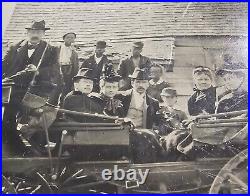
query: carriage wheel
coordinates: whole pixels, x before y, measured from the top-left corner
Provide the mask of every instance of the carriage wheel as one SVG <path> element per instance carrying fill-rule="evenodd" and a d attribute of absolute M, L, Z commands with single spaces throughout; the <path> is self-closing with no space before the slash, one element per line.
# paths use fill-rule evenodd
<path fill-rule="evenodd" d="M 238 154 L 230 160 L 227 163 L 220 171 L 216 177 L 210 189 L 209 193 L 225 193 L 223 194 L 229 193 L 247 193 L 248 191 L 248 150 L 246 149 Z"/>
<path fill-rule="evenodd" d="M 6 177 L 2 175 L 2 193 L 7 194 L 16 194 L 16 190 L 13 183 L 10 182 Z"/>
<path fill-rule="evenodd" d="M 46 168 L 46 169 L 42 168 L 32 171 L 27 174 L 17 175 L 8 175 L 8 178 L 3 176 L 3 182 L 2 189 L 7 193 L 20 193 L 24 194 L 45 193 L 116 193 L 117 187 L 106 182 L 98 181 L 95 176 L 89 176 L 84 174 L 84 170 L 82 169 L 73 170 L 65 166 L 64 166 L 55 174 L 51 174 L 50 170 Z"/>

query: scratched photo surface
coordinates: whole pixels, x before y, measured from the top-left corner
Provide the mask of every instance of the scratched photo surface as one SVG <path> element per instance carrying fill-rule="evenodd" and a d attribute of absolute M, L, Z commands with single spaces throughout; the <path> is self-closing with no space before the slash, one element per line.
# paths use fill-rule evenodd
<path fill-rule="evenodd" d="M 56 193 L 185 193 L 219 193 L 248 193 L 248 27 L 248 3 L 212 3 L 191 2 L 169 3 L 126 3 L 122 2 L 112 3 L 67 3 L 63 2 L 37 3 L 4 2 L 2 6 L 2 163 L 2 192 L 27 194 Z"/>

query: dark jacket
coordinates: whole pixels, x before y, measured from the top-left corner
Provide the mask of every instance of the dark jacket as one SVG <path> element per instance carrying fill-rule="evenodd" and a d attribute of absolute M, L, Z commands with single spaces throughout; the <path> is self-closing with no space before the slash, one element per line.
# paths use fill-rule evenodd
<path fill-rule="evenodd" d="M 162 102 L 161 95 L 160 95 L 163 89 L 171 86 L 166 82 L 164 80 L 163 82 L 155 84 L 149 84 L 149 86 L 147 90 L 147 93 L 152 97 L 156 99 L 160 102 Z"/>
<path fill-rule="evenodd" d="M 93 99 L 89 97 L 89 96 L 78 91 L 72 91 L 65 97 L 63 105 L 63 108 L 69 110 L 73 111 L 89 113 L 93 114 L 97 113 L 101 114 L 103 112 L 103 108 L 98 104 L 97 104 L 96 100 Z M 72 120 L 80 122 L 93 122 L 98 121 L 98 119 L 88 118 L 84 118 L 80 116 L 70 115 L 66 115 L 66 118 Z"/>
<path fill-rule="evenodd" d="M 118 98 L 116 94 L 112 99 L 100 93 L 91 93 L 90 96 L 94 101 L 95 99 L 96 104 L 99 105 L 102 110 L 101 114 L 105 114 L 109 116 L 115 116 L 122 117 L 124 113 L 124 108 L 121 101 Z"/>
<path fill-rule="evenodd" d="M 216 109 L 216 113 L 232 112 L 234 111 L 247 110 L 248 108 L 248 92 L 247 92 L 243 90 L 238 90 L 226 95 L 219 100 L 218 105 Z"/>
<path fill-rule="evenodd" d="M 182 121 L 187 119 L 187 116 L 185 112 L 181 110 L 175 108 L 171 111 L 167 108 L 165 107 L 161 107 L 158 114 L 159 116 L 159 126 L 158 130 L 160 135 L 165 135 L 165 136 L 172 132 L 174 130 L 183 128 L 182 125 Z"/>
<path fill-rule="evenodd" d="M 35 78 L 35 79 L 33 91 L 39 92 L 38 95 L 41 96 L 45 93 L 47 93 L 43 91 L 49 91 L 52 86 L 56 86 L 56 88 L 51 95 L 50 103 L 57 104 L 58 99 L 62 85 L 62 77 L 60 73 L 56 48 L 50 45 L 49 44 L 43 59 L 39 69 L 39 74 Z M 28 56 L 28 41 L 22 40 L 17 45 L 11 46 L 4 58 L 2 64 L 2 73 L 3 78 L 7 78 L 14 75 L 19 72 L 25 69 L 27 65 L 32 64 L 37 66 L 40 60 L 47 43 L 42 40 L 30 58 Z M 15 78 L 14 81 L 19 88 L 16 96 L 12 96 L 18 99 L 18 102 L 20 102 L 28 87 L 33 77 L 33 73 L 27 73 L 27 72 Z"/>
<path fill-rule="evenodd" d="M 110 59 L 109 61 L 106 55 L 103 55 L 103 56 L 100 62 L 97 64 L 95 60 L 95 55 L 93 55 L 84 61 L 81 67 L 82 68 L 89 68 L 93 69 L 93 74 L 94 72 L 93 78 L 96 78 L 96 81 L 94 83 L 93 92 L 100 92 L 100 85 L 99 87 L 100 78 L 102 74 L 104 67 L 106 64 L 110 63 Z"/>
<path fill-rule="evenodd" d="M 189 98 L 188 103 L 188 111 L 191 116 L 195 116 L 201 114 L 202 114 L 205 112 L 211 114 L 213 114 L 215 111 L 216 93 L 216 89 L 215 87 L 211 87 L 207 89 L 202 91 L 195 89 L 195 91 L 193 95 Z"/>
<path fill-rule="evenodd" d="M 118 68 L 118 73 L 122 78 L 124 81 L 124 86 L 120 88 L 122 89 L 120 90 L 126 90 L 131 88 L 131 82 L 128 76 L 132 74 L 133 74 L 134 70 L 135 70 L 135 66 L 132 59 L 132 55 L 130 58 L 125 58 L 127 59 L 121 60 L 121 61 Z M 141 55 L 140 58 L 139 64 L 139 68 L 143 69 L 144 67 L 149 75 L 149 71 L 151 64 L 151 62 L 149 58 Z"/>
<path fill-rule="evenodd" d="M 146 95 L 147 112 L 146 117 L 146 128 L 148 129 L 152 129 L 154 125 L 158 126 L 158 119 L 157 114 L 156 114 L 159 109 L 159 102 L 155 99 L 153 98 L 148 95 Z M 127 116 L 131 101 L 132 95 L 132 91 L 127 95 L 120 94 L 115 97 L 120 100 L 123 106 L 124 112 L 122 116 L 123 118 Z"/>

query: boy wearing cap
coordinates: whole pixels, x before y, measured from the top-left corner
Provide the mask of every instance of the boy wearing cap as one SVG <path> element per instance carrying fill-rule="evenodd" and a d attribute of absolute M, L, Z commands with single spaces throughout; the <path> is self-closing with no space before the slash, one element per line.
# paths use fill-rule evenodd
<path fill-rule="evenodd" d="M 149 87 L 147 90 L 148 94 L 152 97 L 156 99 L 160 102 L 162 102 L 161 95 L 160 95 L 163 89 L 171 86 L 165 81 L 164 81 L 162 77 L 163 73 L 163 68 L 162 66 L 157 64 L 153 64 L 150 69 L 150 74 Z"/>
<path fill-rule="evenodd" d="M 92 113 L 100 113 L 101 111 L 101 107 L 92 99 L 88 96 L 91 92 L 92 92 L 94 83 L 93 78 L 93 70 L 84 68 L 83 68 L 81 69 L 80 69 L 77 75 L 73 78 L 74 84 L 74 90 L 67 95 L 64 100 L 63 108 L 69 110 L 81 112 Z M 83 118 L 78 116 L 66 115 L 67 119 L 72 119 L 81 122 L 85 122 L 89 120 L 88 118 Z"/>
<path fill-rule="evenodd" d="M 206 67 L 198 66 L 193 71 L 193 79 L 195 87 L 194 90 L 195 91 L 188 100 L 188 110 L 190 115 L 192 116 L 196 116 L 200 114 L 213 114 L 215 111 L 216 91 L 215 87 L 212 86 L 212 73 L 210 69 Z"/>
<path fill-rule="evenodd" d="M 109 63 L 110 63 L 110 61 L 104 53 L 105 53 L 106 46 L 106 42 L 104 41 L 98 41 L 95 46 L 96 46 L 95 50 L 95 54 L 91 56 L 83 62 L 81 68 L 88 68 L 93 69 L 93 76 L 95 79 L 93 90 L 93 92 L 97 92 L 98 93 L 100 92 L 100 88 L 99 84 L 101 75 L 105 65 Z"/>
<path fill-rule="evenodd" d="M 218 70 L 216 74 L 221 77 L 222 77 L 224 84 L 225 92 L 227 92 L 223 95 L 219 101 L 216 109 L 216 113 L 220 113 L 236 111 L 244 110 L 248 109 L 248 92 L 243 88 L 243 84 L 246 76 L 247 70 L 247 69 L 244 64 L 240 63 L 232 63 L 228 64 L 225 64 L 222 68 Z"/>
<path fill-rule="evenodd" d="M 121 84 L 121 89 L 119 90 L 127 90 L 133 87 L 131 85 L 131 79 L 130 81 L 129 75 L 133 74 L 135 68 L 144 69 L 145 69 L 146 72 L 148 76 L 149 74 L 149 69 L 151 65 L 151 62 L 149 58 L 141 55 L 142 50 L 144 45 L 143 42 L 134 42 L 132 46 L 132 53 L 131 57 L 125 59 L 120 62 L 118 69 L 118 74 L 122 77 Z"/>
<path fill-rule="evenodd" d="M 62 44 L 58 47 L 58 52 L 59 62 L 61 70 L 63 76 L 64 84 L 63 91 L 61 97 L 62 101 L 66 95 L 73 89 L 73 78 L 77 73 L 79 69 L 79 64 L 78 55 L 74 46 L 73 45 L 75 41 L 76 37 L 76 34 L 72 32 L 70 32 L 63 35 L 63 37 L 64 43 Z"/>
<path fill-rule="evenodd" d="M 162 105 L 159 111 L 160 119 L 161 119 L 159 125 L 159 134 L 162 135 L 167 135 L 174 130 L 183 128 L 182 123 L 182 121 L 187 119 L 187 115 L 182 111 L 181 110 L 176 108 L 177 98 L 177 92 L 175 89 L 171 88 L 165 88 L 162 90 L 161 97 L 163 101 Z"/>

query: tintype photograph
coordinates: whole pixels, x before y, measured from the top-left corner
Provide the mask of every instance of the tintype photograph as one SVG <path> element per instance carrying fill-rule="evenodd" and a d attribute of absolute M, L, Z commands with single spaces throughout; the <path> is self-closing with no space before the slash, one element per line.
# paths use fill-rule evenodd
<path fill-rule="evenodd" d="M 88 2 L 42 2 L 4 2 L 2 6 L 2 176 L 2 193 L 32 194 L 45 193 L 97 193 L 101 194 L 112 193 L 215 193 L 228 194 L 248 192 L 248 4 L 240 2 L 164 2 L 111 2 L 94 3 Z"/>

